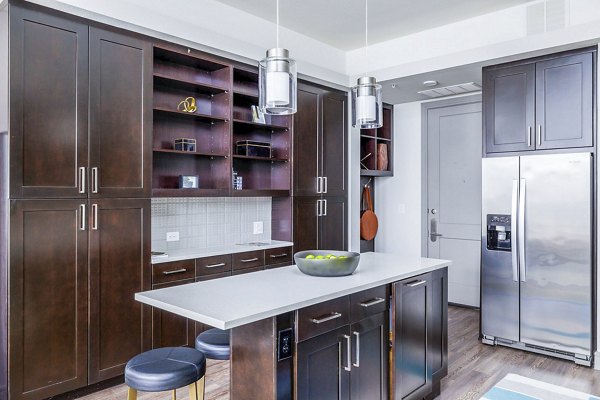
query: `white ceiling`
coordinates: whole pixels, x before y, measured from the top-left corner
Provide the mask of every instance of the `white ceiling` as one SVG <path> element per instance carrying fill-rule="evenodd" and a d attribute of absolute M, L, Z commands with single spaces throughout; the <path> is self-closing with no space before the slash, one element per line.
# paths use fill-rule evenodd
<path fill-rule="evenodd" d="M 369 0 L 369 43 L 373 44 L 428 29 L 525 3 L 532 0 Z M 280 21 L 281 25 L 342 50 L 351 50 L 364 46 L 364 22 L 365 0 L 280 0 Z M 273 22 L 276 20 L 276 0 L 216 0 L 223 3 Z"/>

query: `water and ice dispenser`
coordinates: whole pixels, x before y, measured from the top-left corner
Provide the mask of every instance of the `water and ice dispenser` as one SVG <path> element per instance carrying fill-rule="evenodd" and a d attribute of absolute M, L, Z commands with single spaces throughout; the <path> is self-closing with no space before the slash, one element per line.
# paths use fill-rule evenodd
<path fill-rule="evenodd" d="M 511 215 L 493 214 L 487 214 L 487 250 L 506 251 L 511 251 Z"/>

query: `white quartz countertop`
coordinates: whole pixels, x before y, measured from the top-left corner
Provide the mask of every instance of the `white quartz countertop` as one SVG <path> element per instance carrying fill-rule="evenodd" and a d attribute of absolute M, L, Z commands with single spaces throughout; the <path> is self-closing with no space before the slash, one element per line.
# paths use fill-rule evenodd
<path fill-rule="evenodd" d="M 296 266 L 285 267 L 201 282 L 193 283 L 139 293 L 135 294 L 135 299 L 143 303 L 222 329 L 229 329 L 326 301 L 435 270 L 450 265 L 452 261 L 417 257 L 409 258 L 396 255 L 381 253 L 363 253 L 358 267 L 354 275 L 343 277 L 313 277 L 301 273 Z"/>
<path fill-rule="evenodd" d="M 198 249 L 184 249 L 172 251 L 165 256 L 154 256 L 150 259 L 152 264 L 158 264 L 162 263 L 200 258 L 213 256 L 239 253 L 260 250 L 264 250 L 284 247 L 293 246 L 293 242 L 271 240 L 270 241 L 258 242 L 260 245 L 248 244 L 250 243 L 215 247 Z"/>

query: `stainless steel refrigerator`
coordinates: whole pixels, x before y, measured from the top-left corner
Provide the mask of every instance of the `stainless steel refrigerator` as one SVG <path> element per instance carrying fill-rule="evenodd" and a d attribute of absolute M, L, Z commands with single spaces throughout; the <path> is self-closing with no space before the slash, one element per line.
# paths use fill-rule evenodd
<path fill-rule="evenodd" d="M 574 153 L 509 157 L 487 158 L 482 161 L 482 268 L 481 330 L 483 343 L 505 345 L 570 359 L 580 364 L 590 365 L 592 360 L 593 274 L 593 157 L 591 153 Z"/>

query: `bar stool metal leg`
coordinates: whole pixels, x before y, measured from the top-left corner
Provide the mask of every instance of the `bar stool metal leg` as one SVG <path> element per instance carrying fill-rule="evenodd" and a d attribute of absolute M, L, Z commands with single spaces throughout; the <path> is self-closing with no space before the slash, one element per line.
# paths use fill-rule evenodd
<path fill-rule="evenodd" d="M 176 400 L 176 391 L 175 388 L 172 392 L 172 400 Z"/>
<path fill-rule="evenodd" d="M 132 388 L 128 388 L 128 393 L 127 400 L 137 400 L 137 390 Z"/>
<path fill-rule="evenodd" d="M 205 384 L 205 377 L 202 377 L 201 379 L 193 383 L 189 386 L 190 393 L 189 398 L 190 396 L 190 400 L 204 400 Z"/>

